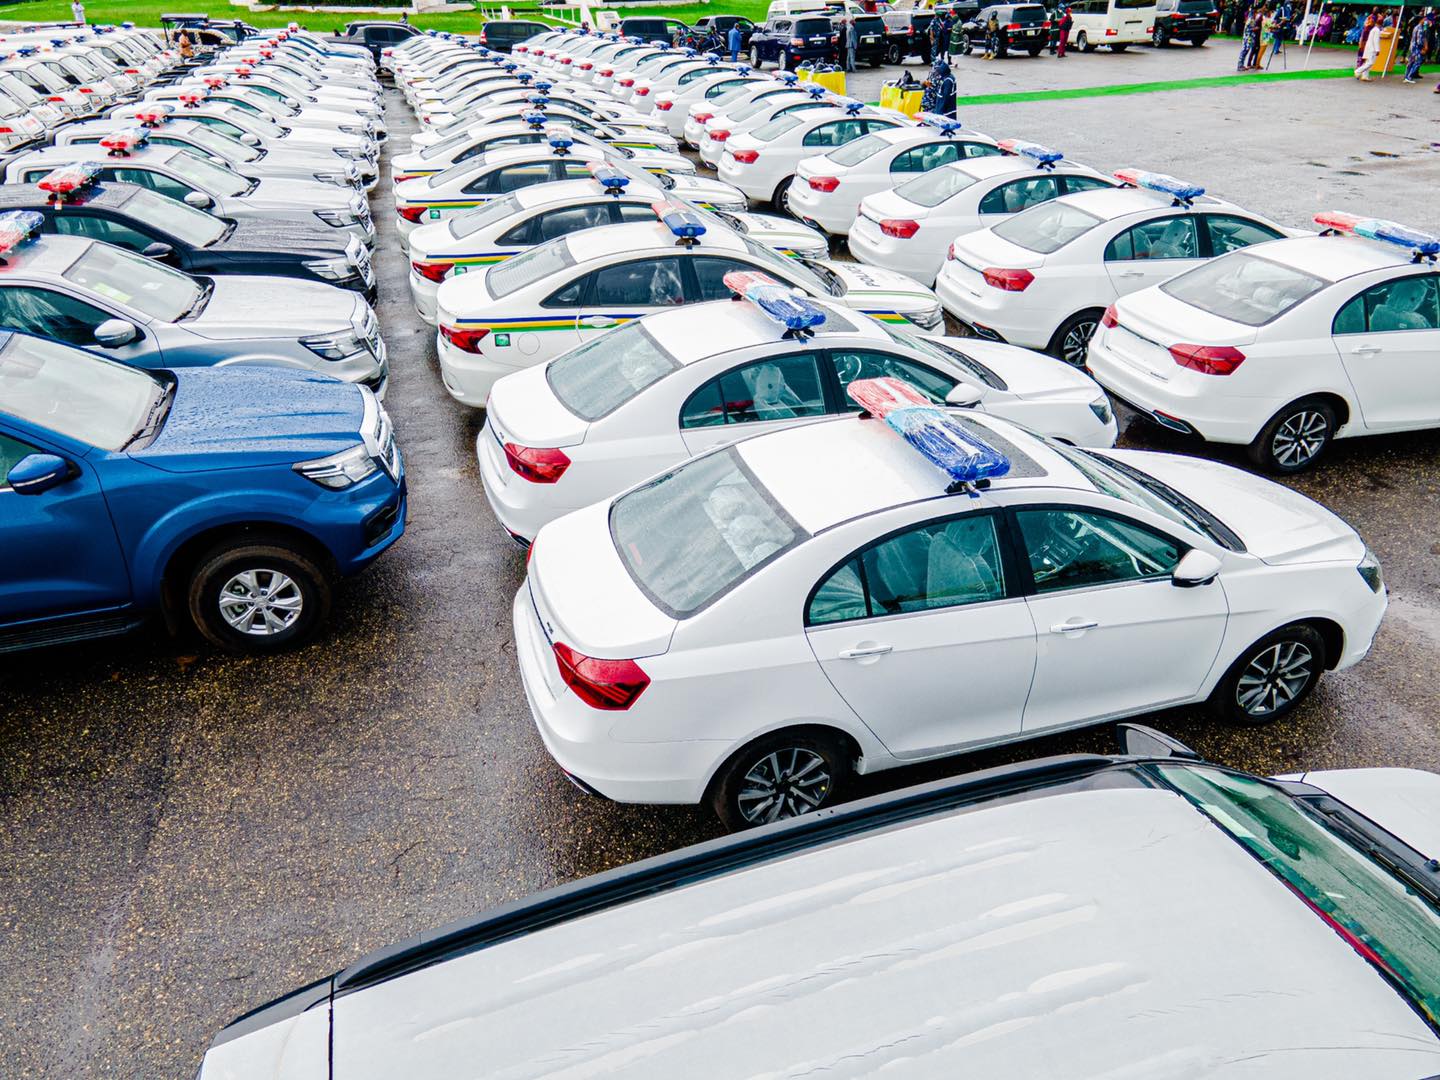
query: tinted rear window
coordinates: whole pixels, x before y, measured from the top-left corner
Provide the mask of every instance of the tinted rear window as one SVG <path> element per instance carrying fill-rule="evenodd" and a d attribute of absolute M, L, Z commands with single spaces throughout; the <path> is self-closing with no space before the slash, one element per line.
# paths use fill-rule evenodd
<path fill-rule="evenodd" d="M 633 398 L 643 390 L 679 368 L 678 362 L 655 341 L 641 322 L 632 322 L 588 342 L 556 359 L 546 368 L 546 377 L 552 391 L 563 406 L 581 419 L 591 422 L 601 419 Z"/>
<path fill-rule="evenodd" d="M 1010 21 L 1024 25 L 1038 25 L 1044 22 L 1047 17 L 1046 9 L 1039 5 L 1027 5 L 1011 8 Z M 1005 15 L 1001 14 L 1002 22 Z"/>
<path fill-rule="evenodd" d="M 857 18 L 855 22 L 858 34 L 862 35 L 883 33 L 884 27 L 883 20 L 877 16 L 875 17 L 869 17 Z"/>
<path fill-rule="evenodd" d="M 793 32 L 795 36 L 809 36 L 828 35 L 832 33 L 833 28 L 828 18 L 804 18 L 796 21 Z"/>
<path fill-rule="evenodd" d="M 1160 286 L 1162 291 L 1183 302 L 1221 317 L 1250 326 L 1260 326 L 1273 320 L 1325 286 L 1324 280 L 1293 268 L 1244 252 L 1236 252 L 1213 260 Z"/>
<path fill-rule="evenodd" d="M 1207 14 L 1214 10 L 1213 4 L 1208 0 L 1180 0 L 1178 8 L 1181 12 L 1192 13 L 1203 13 Z"/>

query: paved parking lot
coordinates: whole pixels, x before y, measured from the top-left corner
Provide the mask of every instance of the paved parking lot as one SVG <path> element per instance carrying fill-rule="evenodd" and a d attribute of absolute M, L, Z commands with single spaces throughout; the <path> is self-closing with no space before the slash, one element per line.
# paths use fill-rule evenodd
<path fill-rule="evenodd" d="M 473 461 L 479 415 L 454 405 L 440 387 L 428 329 L 413 314 L 383 185 L 377 195 L 382 319 L 394 362 L 389 401 L 407 456 L 412 496 L 410 534 L 372 570 L 342 591 L 331 631 L 297 654 L 239 661 L 157 635 L 29 655 L 0 665 L 0 1076 L 190 1077 L 213 1030 L 240 1012 L 347 963 L 362 952 L 507 899 L 716 834 L 718 828 L 700 811 L 622 807 L 583 797 L 564 781 L 535 736 L 514 669 L 508 610 L 524 566 L 489 514 Z M 1367 209 L 1436 229 L 1434 97 L 1398 83 L 1361 87 L 1340 79 L 976 106 L 962 117 L 981 130 L 1041 140 L 1104 169 L 1135 163 L 1212 184 L 1216 191 L 1295 225 L 1328 205 Z M 1299 714 L 1274 729 L 1236 732 L 1185 713 L 1152 719 L 1214 759 L 1265 773 L 1324 766 L 1403 765 L 1440 769 L 1440 694 L 1432 669 L 1440 632 L 1440 436 L 1429 435 L 1339 444 L 1325 466 L 1296 485 L 1354 522 L 1383 561 L 1393 606 L 1370 660 L 1324 684 Z M 962 94 L 1228 73 L 1233 67 L 1233 42 L 1201 49 L 1084 56 L 1063 62 L 957 60 Z M 871 790 L 1034 754 L 1108 747 L 1108 734 L 1094 731 L 881 778 Z M 1132 424 L 1130 445 L 1175 446 Z M 391 133 L 402 138 L 412 124 L 391 98 Z M 864 73 L 851 92 L 873 100 L 880 75 Z"/>

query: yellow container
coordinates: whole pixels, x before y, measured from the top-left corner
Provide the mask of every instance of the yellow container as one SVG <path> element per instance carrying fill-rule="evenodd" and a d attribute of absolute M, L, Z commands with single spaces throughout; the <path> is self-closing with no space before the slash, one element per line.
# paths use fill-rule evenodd
<path fill-rule="evenodd" d="M 1400 35 L 1395 27 L 1383 28 L 1380 32 L 1380 44 L 1379 49 L 1373 71 L 1394 71 L 1401 58 Z"/>
<path fill-rule="evenodd" d="M 811 81 L 834 93 L 842 96 L 846 95 L 846 73 L 841 71 L 812 74 Z"/>
<path fill-rule="evenodd" d="M 887 85 L 882 88 L 880 100 L 881 106 L 892 109 L 912 117 L 920 113 L 923 91 L 919 89 L 904 91 L 898 86 Z"/>
<path fill-rule="evenodd" d="M 808 67 L 801 66 L 796 69 L 795 73 L 799 82 L 811 82 L 815 73 Z"/>

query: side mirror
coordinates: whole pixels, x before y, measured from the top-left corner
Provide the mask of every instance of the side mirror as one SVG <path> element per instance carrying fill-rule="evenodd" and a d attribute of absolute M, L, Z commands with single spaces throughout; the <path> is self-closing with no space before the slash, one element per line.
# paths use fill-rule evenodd
<path fill-rule="evenodd" d="M 35 453 L 21 459 L 8 472 L 6 482 L 17 495 L 38 495 L 68 481 L 76 472 L 74 465 L 58 455 Z"/>
<path fill-rule="evenodd" d="M 246 145 L 254 147 L 260 145 L 261 139 L 255 133 L 247 132 L 240 135 L 240 141 Z"/>
<path fill-rule="evenodd" d="M 1221 562 L 1214 556 L 1198 549 L 1192 549 L 1181 559 L 1172 572 L 1172 584 L 1177 587 L 1188 588 L 1206 585 L 1214 581 L 1221 569 Z"/>
<path fill-rule="evenodd" d="M 969 408 L 974 407 L 982 401 L 984 396 L 983 391 L 975 386 L 961 382 L 946 396 L 946 404 L 957 407 Z"/>
<path fill-rule="evenodd" d="M 123 319 L 110 319 L 100 324 L 94 331 L 94 338 L 97 344 L 107 348 L 118 347 L 132 342 L 138 334 L 138 328 L 133 324 Z"/>
<path fill-rule="evenodd" d="M 141 254 L 150 259 L 161 260 L 165 259 L 173 255 L 173 247 L 169 244 L 157 241 L 149 244 L 142 250 Z"/>
<path fill-rule="evenodd" d="M 1157 730 L 1143 725 L 1123 723 L 1116 725 L 1115 734 L 1121 751 L 1126 755 L 1157 758 L 1173 757 L 1191 760 L 1203 760 L 1199 754 L 1181 742 Z"/>
<path fill-rule="evenodd" d="M 209 209 L 213 204 L 213 199 L 203 192 L 197 191 L 190 191 L 184 197 L 184 202 L 188 205 L 195 208 L 203 210 Z"/>

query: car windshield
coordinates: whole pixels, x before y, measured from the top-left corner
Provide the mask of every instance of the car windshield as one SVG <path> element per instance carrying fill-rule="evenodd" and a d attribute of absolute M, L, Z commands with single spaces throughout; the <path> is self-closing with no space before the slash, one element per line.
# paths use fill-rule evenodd
<path fill-rule="evenodd" d="M 95 241 L 81 255 L 62 275 L 65 279 L 96 295 L 129 307 L 153 319 L 174 322 L 190 312 L 205 295 L 204 287 L 187 275 L 134 253 Z"/>
<path fill-rule="evenodd" d="M 576 264 L 565 237 L 558 237 L 511 258 L 488 269 L 485 279 L 486 288 L 494 298 L 500 299 Z"/>
<path fill-rule="evenodd" d="M 1440 1026 L 1440 913 L 1371 854 L 1343 836 L 1301 802 L 1270 782 L 1206 766 L 1158 764 L 1149 767 L 1247 852 L 1286 887 L 1286 891 L 1374 967 L 1433 1027 Z"/>
<path fill-rule="evenodd" d="M 172 199 L 145 188 L 136 188 L 122 208 L 125 214 L 143 223 L 148 224 L 195 247 L 206 247 L 220 239 L 227 231 L 228 223 L 178 200 Z"/>
<path fill-rule="evenodd" d="M 456 215 L 448 220 L 449 234 L 455 239 L 463 239 L 493 223 L 503 220 L 520 211 L 522 207 L 517 195 L 512 193 L 501 198 L 494 199 L 476 208 Z"/>
<path fill-rule="evenodd" d="M 455 151 L 466 145 L 471 137 L 468 131 L 463 130 L 421 150 L 420 156 L 425 159 L 447 158 Z"/>
<path fill-rule="evenodd" d="M 224 197 L 238 196 L 251 190 L 253 182 L 190 151 L 175 154 L 165 163 L 175 172 L 207 193 Z"/>
<path fill-rule="evenodd" d="M 586 343 L 556 359 L 546 368 L 546 378 L 557 399 L 573 414 L 589 422 L 599 420 L 635 397 L 643 390 L 679 368 L 679 363 L 657 343 L 641 322 L 632 322 Z"/>
<path fill-rule="evenodd" d="M 955 168 L 939 167 L 895 188 L 895 194 L 917 205 L 929 208 L 937 206 L 959 192 L 977 183 L 976 179 L 965 172 Z"/>
<path fill-rule="evenodd" d="M 32 107 L 43 103 L 43 99 L 30 87 L 10 73 L 0 73 L 0 86 L 9 94 L 24 104 Z"/>
<path fill-rule="evenodd" d="M 826 160 L 845 167 L 857 165 L 875 155 L 885 148 L 890 142 L 878 133 L 871 133 L 835 149 L 825 156 Z"/>
<path fill-rule="evenodd" d="M 1235 252 L 1210 261 L 1161 285 L 1161 290 L 1176 299 L 1210 313 L 1249 326 L 1261 326 L 1278 317 L 1324 287 L 1326 283 L 1323 279 L 1248 252 Z"/>
<path fill-rule="evenodd" d="M 898 344 L 967 372 L 984 385 L 1003 390 L 1007 388 L 1006 383 L 994 372 L 968 355 L 938 340 L 910 333 L 880 322 L 881 328 Z"/>
<path fill-rule="evenodd" d="M 33 424 L 94 447 L 114 451 L 125 445 L 144 423 L 154 401 L 163 388 L 154 376 L 51 340 L 0 331 L 0 413 L 8 413 Z"/>
<path fill-rule="evenodd" d="M 617 551 L 638 586 L 656 606 L 676 618 L 688 617 L 732 589 L 768 561 L 805 538 L 805 534 L 744 467 L 735 448 L 727 448 L 690 461 L 615 500 L 610 509 L 610 531 Z"/>
<path fill-rule="evenodd" d="M 805 121 L 805 117 L 797 112 L 779 116 L 756 128 L 751 134 L 752 138 L 761 142 L 769 142 L 798 126 Z"/>
<path fill-rule="evenodd" d="M 749 119 L 775 103 L 772 99 L 778 96 L 788 96 L 790 92 L 781 90 L 779 91 L 768 91 L 761 96 L 737 108 L 728 118 L 733 124 Z"/>
<path fill-rule="evenodd" d="M 286 129 L 266 117 L 247 113 L 244 118 L 244 129 L 252 129 L 257 133 L 269 138 L 282 138 L 286 133 Z"/>
<path fill-rule="evenodd" d="M 995 235 L 1024 249 L 1043 254 L 1053 253 L 1099 224 L 1100 218 L 1060 201 L 1051 201 L 1025 210 L 991 228 Z"/>
<path fill-rule="evenodd" d="M 754 85 L 754 81 L 747 81 L 710 99 L 713 106 L 719 108 L 726 106 L 752 92 Z"/>
<path fill-rule="evenodd" d="M 792 282 L 797 278 L 821 295 L 843 296 L 846 290 L 844 284 L 834 272 L 823 266 L 807 260 L 782 256 L 770 247 L 759 243 L 744 234 L 739 237 L 751 256 L 770 268 L 784 281 Z"/>
<path fill-rule="evenodd" d="M 185 139 L 208 152 L 232 161 L 250 162 L 260 157 L 262 151 L 207 127 L 196 124 L 184 134 Z M 165 132 L 163 126 L 155 135 L 162 136 Z"/>

